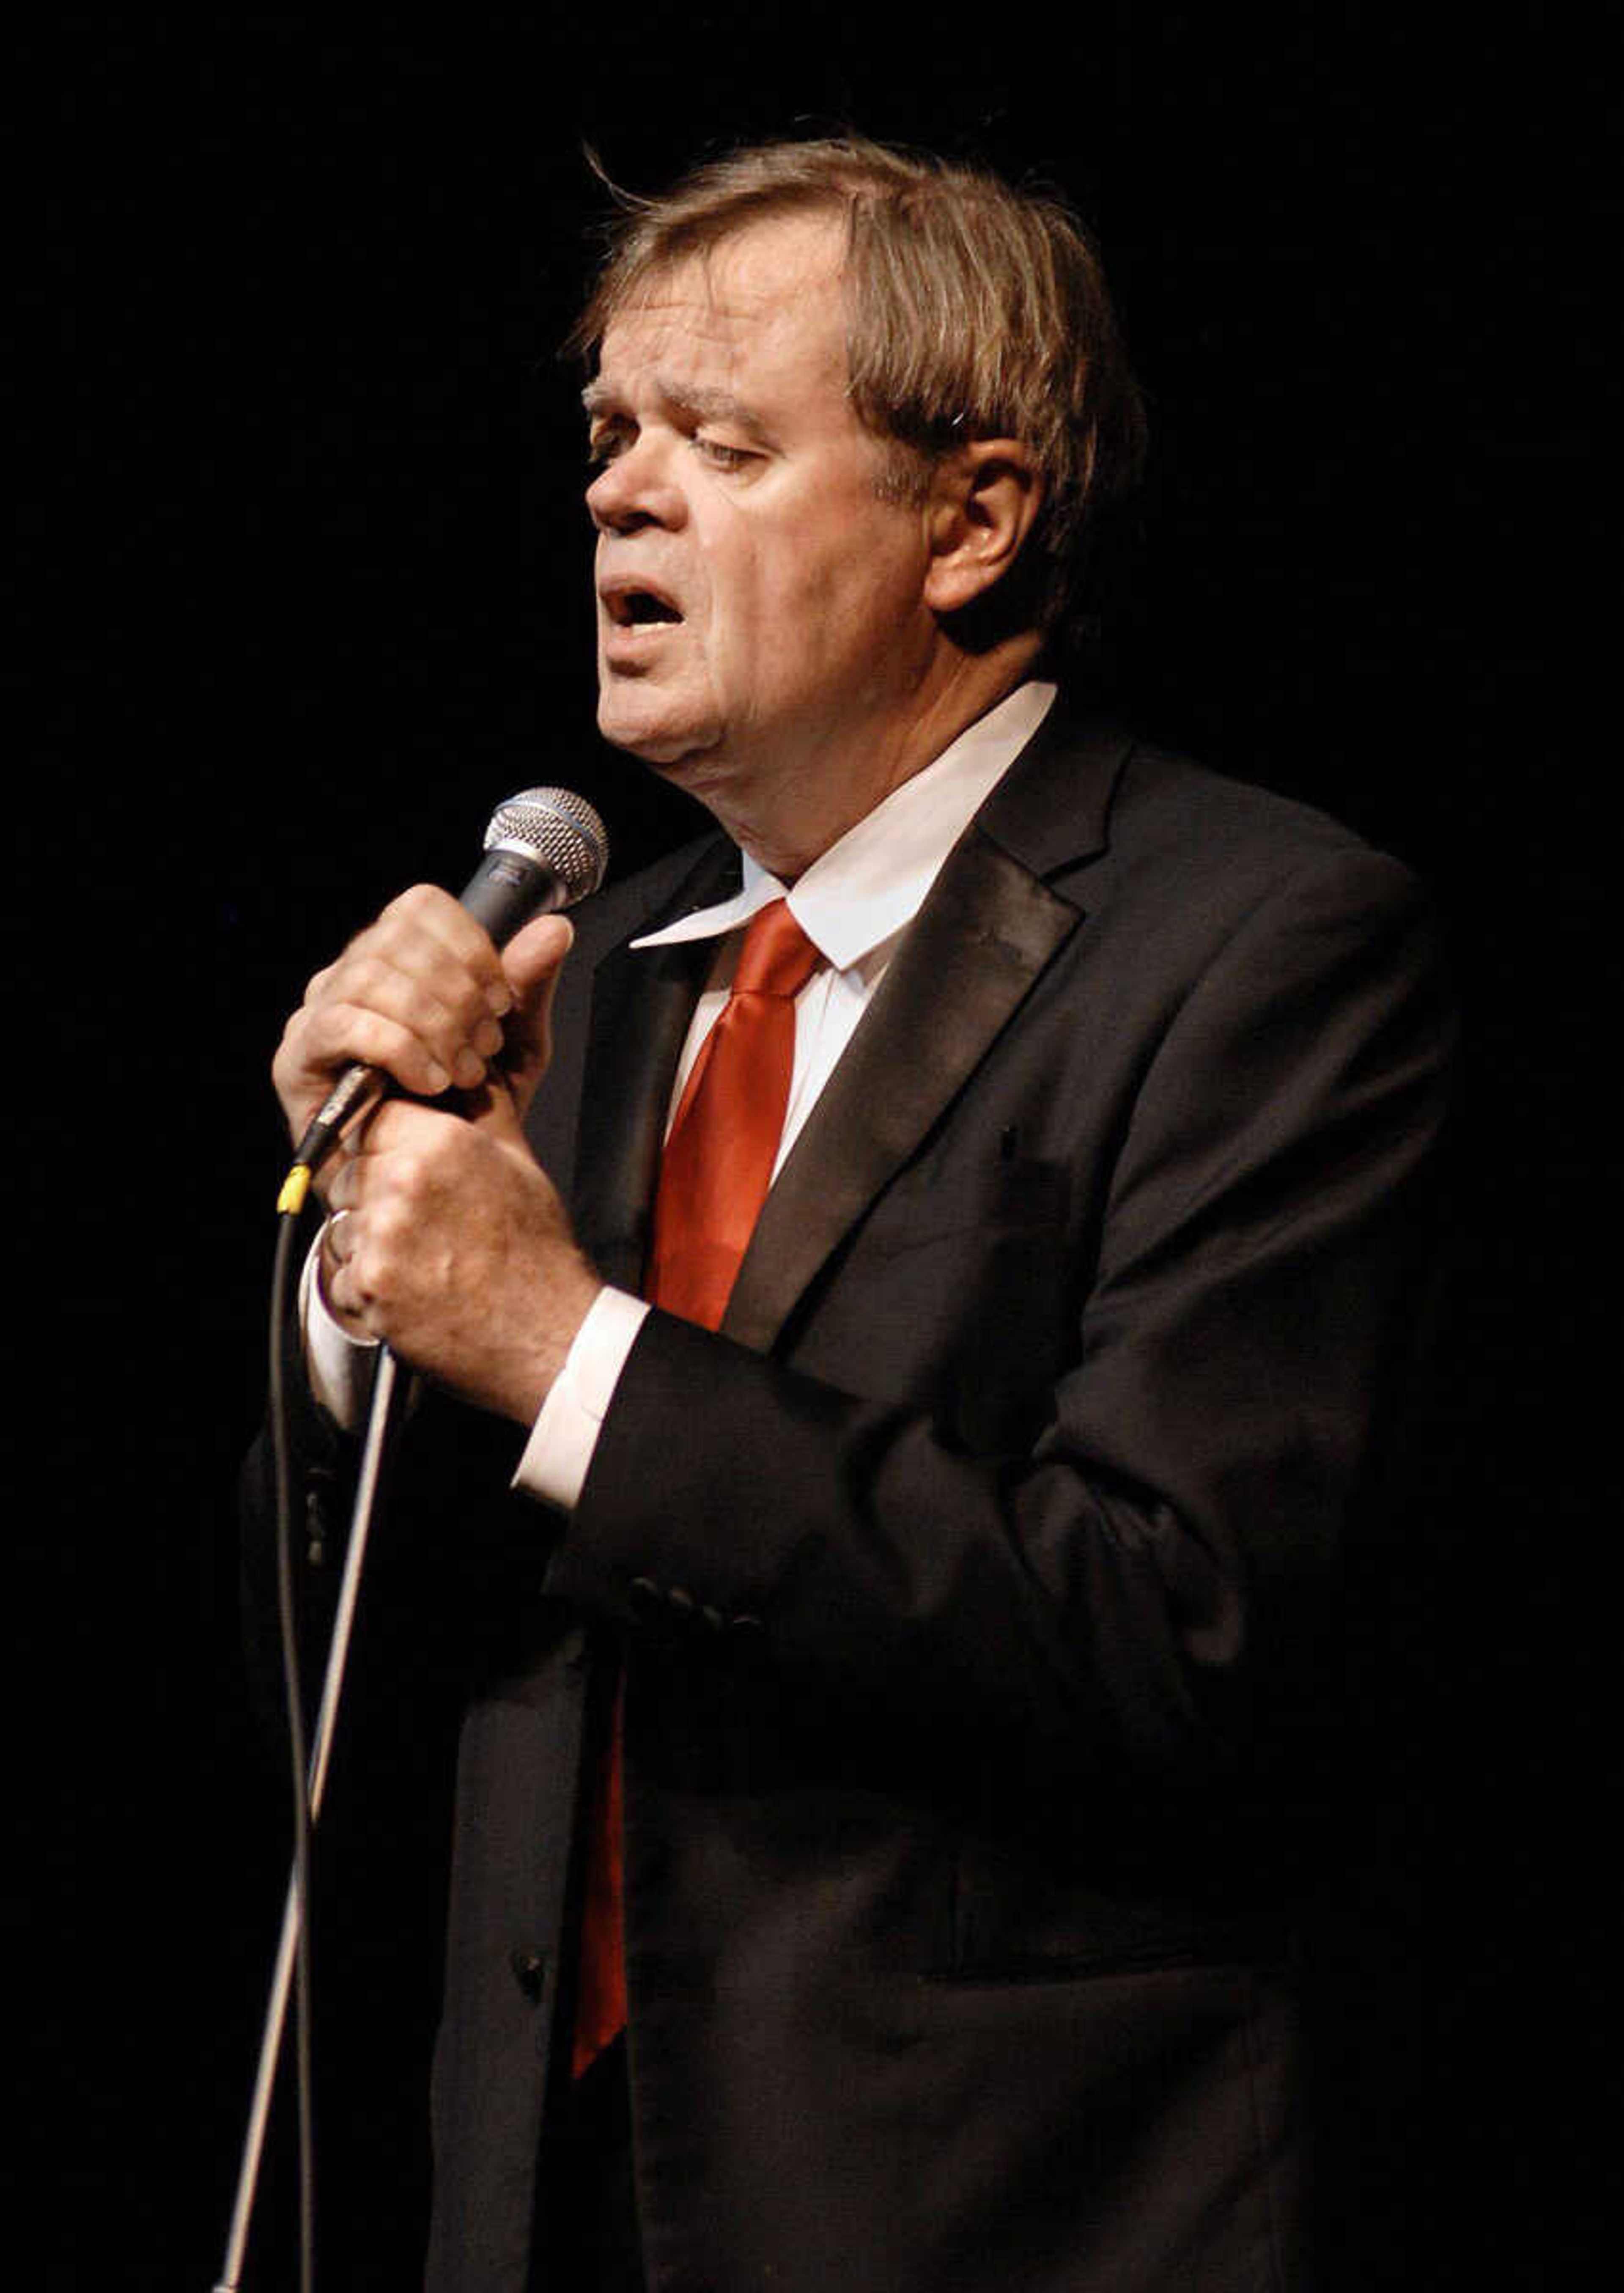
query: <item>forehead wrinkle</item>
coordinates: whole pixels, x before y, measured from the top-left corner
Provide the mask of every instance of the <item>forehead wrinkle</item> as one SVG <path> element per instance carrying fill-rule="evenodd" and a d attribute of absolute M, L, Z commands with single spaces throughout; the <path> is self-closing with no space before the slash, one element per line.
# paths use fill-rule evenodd
<path fill-rule="evenodd" d="M 763 427 L 759 414 L 742 398 L 729 389 L 693 379 L 684 380 L 657 375 L 655 385 L 662 401 L 704 419 L 735 423 L 759 433 Z"/>
<path fill-rule="evenodd" d="M 732 422 L 764 440 L 768 433 L 760 414 L 738 394 L 723 387 L 658 372 L 652 378 L 652 392 L 660 404 L 702 420 Z M 581 393 L 582 405 L 589 417 L 622 408 L 625 395 L 614 384 L 600 376 L 588 384 Z"/>

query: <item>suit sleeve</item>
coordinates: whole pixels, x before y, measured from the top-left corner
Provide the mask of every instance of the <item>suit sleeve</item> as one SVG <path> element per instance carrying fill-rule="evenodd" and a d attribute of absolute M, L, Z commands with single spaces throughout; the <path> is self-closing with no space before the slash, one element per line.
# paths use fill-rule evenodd
<path fill-rule="evenodd" d="M 1100 1216 L 1098 1251 L 1034 1442 L 1022 1454 L 973 1454 L 929 1412 L 874 1402 L 656 1311 L 645 1321 L 610 1407 L 580 1503 L 553 1556 L 548 1589 L 636 1633 L 664 1588 L 759 1648 L 782 1693 L 844 1726 L 895 1715 L 1027 1757 L 1193 1786 L 1256 1750 L 1313 1689 L 1348 1536 L 1373 1474 L 1417 1300 L 1452 1023 L 1429 910 L 1408 872 L 1378 855 L 1346 849 L 1301 866 L 1246 912 L 1200 971 L 1145 1057 Z"/>

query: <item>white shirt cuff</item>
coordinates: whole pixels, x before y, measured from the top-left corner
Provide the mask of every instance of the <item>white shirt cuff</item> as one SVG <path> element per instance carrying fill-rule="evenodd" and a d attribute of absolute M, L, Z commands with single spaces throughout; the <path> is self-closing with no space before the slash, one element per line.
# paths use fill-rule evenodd
<path fill-rule="evenodd" d="M 376 1340 L 355 1340 L 336 1319 L 325 1298 L 319 1276 L 320 1236 L 319 1233 L 305 1260 L 301 1278 L 299 1306 L 305 1355 L 306 1372 L 313 1397 L 346 1432 L 360 1427 L 368 1407 L 380 1347 Z"/>
<path fill-rule="evenodd" d="M 608 1286 L 598 1294 L 573 1342 L 561 1373 L 544 1402 L 513 1476 L 513 1487 L 571 1510 L 579 1499 L 617 1382 L 649 1309 L 647 1301 Z"/>

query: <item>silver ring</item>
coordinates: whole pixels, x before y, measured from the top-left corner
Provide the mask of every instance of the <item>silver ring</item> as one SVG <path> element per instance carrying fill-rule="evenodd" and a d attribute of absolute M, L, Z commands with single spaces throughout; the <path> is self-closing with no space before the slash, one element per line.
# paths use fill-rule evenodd
<path fill-rule="evenodd" d="M 346 1207 L 330 1214 L 327 1224 L 327 1237 L 328 1244 L 334 1257 L 342 1264 L 345 1261 L 338 1243 L 338 1231 L 343 1223 L 352 1215 L 351 1211 Z"/>

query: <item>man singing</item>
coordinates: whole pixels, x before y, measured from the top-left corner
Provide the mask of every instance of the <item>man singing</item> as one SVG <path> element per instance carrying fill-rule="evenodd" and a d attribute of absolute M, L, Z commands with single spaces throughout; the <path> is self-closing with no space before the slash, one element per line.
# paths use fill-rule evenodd
<path fill-rule="evenodd" d="M 295 1136 L 350 1061 L 373 1062 L 400 1085 L 338 1163 L 304 1307 L 310 1468 L 343 1456 L 379 1341 L 426 1378 L 411 1444 L 460 1468 L 397 1477 L 450 1569 L 477 1514 L 519 1559 L 516 1594 L 470 1650 L 435 2112 L 434 2293 L 642 2286 L 665 2293 L 1259 2293 L 1312 2282 L 1291 1880 L 1328 1739 L 1339 1576 L 1377 1472 L 1414 1304 L 1450 1026 L 1427 907 L 1406 871 L 1320 814 L 1159 752 L 1093 714 L 1073 640 L 1097 604 L 1101 536 L 1139 467 L 1143 417 L 1093 249 L 1065 211 L 974 171 L 853 142 L 777 144 L 730 157 L 628 212 L 585 318 L 602 731 L 705 805 L 716 831 L 563 920 L 534 922 L 500 956 L 448 894 L 409 891 L 313 980 L 274 1065 Z"/>

